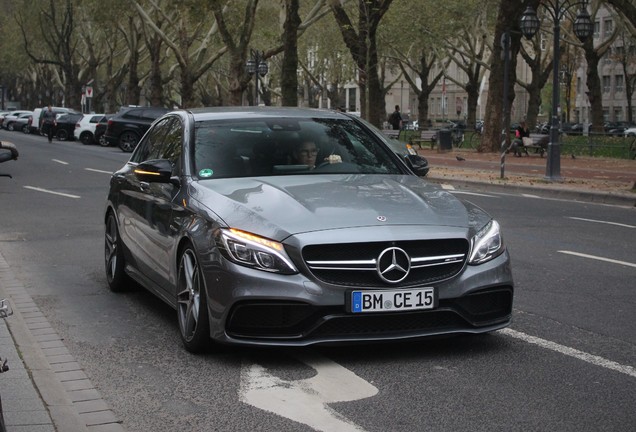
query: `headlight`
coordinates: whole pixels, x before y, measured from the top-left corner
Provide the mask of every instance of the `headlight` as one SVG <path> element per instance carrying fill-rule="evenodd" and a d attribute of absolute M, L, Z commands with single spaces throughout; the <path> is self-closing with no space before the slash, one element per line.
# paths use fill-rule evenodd
<path fill-rule="evenodd" d="M 504 251 L 504 246 L 502 237 L 500 231 L 499 225 L 495 220 L 491 220 L 488 224 L 473 237 L 471 244 L 471 251 L 468 263 L 473 265 L 480 264 L 493 259 Z"/>
<path fill-rule="evenodd" d="M 250 233 L 231 228 L 229 229 L 220 229 L 217 233 L 217 244 L 226 257 L 235 263 L 260 270 L 277 273 L 286 274 L 293 274 L 298 272 L 286 253 L 282 244 Z"/>

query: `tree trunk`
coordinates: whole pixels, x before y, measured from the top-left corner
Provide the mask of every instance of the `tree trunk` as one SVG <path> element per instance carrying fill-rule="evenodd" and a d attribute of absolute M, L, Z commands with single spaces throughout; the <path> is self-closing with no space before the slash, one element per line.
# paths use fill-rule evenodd
<path fill-rule="evenodd" d="M 284 27 L 283 42 L 284 46 L 281 75 L 282 106 L 298 106 L 298 79 L 297 75 L 298 61 L 298 52 L 297 47 L 298 31 L 301 21 L 298 13 L 299 7 L 299 0 L 285 0 L 286 16 Z"/>
<path fill-rule="evenodd" d="M 602 88 L 600 78 L 598 74 L 598 67 L 600 60 L 600 56 L 593 46 L 593 38 L 589 38 L 583 45 L 587 64 L 586 77 L 588 91 L 587 93 L 590 104 L 591 116 L 591 126 L 590 131 L 600 133 L 604 132 L 604 122 L 602 100 Z"/>
<path fill-rule="evenodd" d="M 502 129 L 508 128 L 510 124 L 510 108 L 515 100 L 514 84 L 516 80 L 516 58 L 520 48 L 520 40 L 519 19 L 523 9 L 515 2 L 502 0 L 499 8 L 494 38 L 493 51 L 491 61 L 488 98 L 486 106 L 488 107 L 485 117 L 485 125 L 483 138 L 478 149 L 479 152 L 499 152 L 502 144 Z M 507 31 L 510 36 L 510 51 L 508 71 L 508 110 L 504 114 L 504 83 L 505 65 L 502 46 L 502 36 Z M 505 139 L 509 141 L 509 133 L 504 133 Z"/>

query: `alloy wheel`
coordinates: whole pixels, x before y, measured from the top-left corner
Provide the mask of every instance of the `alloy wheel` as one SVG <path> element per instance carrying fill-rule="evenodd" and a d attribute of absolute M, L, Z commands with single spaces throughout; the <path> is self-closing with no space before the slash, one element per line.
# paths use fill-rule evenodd
<path fill-rule="evenodd" d="M 115 292 L 125 291 L 129 287 L 130 281 L 124 270 L 125 262 L 121 248 L 116 219 L 112 212 L 107 215 L 105 230 L 105 240 L 104 244 L 105 262 L 105 269 L 108 283 L 111 290 Z"/>
<path fill-rule="evenodd" d="M 177 310 L 181 336 L 185 347 L 188 351 L 195 352 L 199 352 L 207 347 L 209 339 L 208 320 L 205 292 L 199 267 L 195 252 L 191 247 L 186 247 L 181 256 L 178 274 L 177 285 Z"/>
<path fill-rule="evenodd" d="M 120 137 L 119 141 L 119 145 L 121 149 L 125 152 L 132 152 L 135 148 L 139 139 L 137 135 L 133 132 L 124 132 Z"/>

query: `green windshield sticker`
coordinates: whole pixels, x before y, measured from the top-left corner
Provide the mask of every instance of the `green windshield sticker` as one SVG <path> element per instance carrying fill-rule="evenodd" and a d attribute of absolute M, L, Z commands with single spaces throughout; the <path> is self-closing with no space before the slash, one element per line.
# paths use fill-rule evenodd
<path fill-rule="evenodd" d="M 213 170 L 209 169 L 203 169 L 199 171 L 199 176 L 202 177 L 211 177 L 213 174 Z"/>

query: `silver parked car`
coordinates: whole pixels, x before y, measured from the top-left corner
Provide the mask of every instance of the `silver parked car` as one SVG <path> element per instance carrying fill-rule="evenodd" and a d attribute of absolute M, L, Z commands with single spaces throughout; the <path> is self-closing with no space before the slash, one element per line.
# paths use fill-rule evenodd
<path fill-rule="evenodd" d="M 356 117 L 333 111 L 290 108 L 244 107 L 173 111 L 154 121 L 125 166 L 112 175 L 104 217 L 106 278 L 112 291 L 128 290 L 134 280 L 176 309 L 181 337 L 187 350 L 195 352 L 222 344 L 304 346 L 309 344 L 416 339 L 436 335 L 491 332 L 510 324 L 514 290 L 510 259 L 497 222 L 475 205 L 462 201 L 418 176 L 425 174 L 413 155 L 394 151 L 379 131 Z"/>

